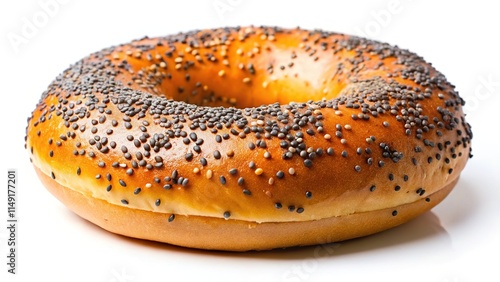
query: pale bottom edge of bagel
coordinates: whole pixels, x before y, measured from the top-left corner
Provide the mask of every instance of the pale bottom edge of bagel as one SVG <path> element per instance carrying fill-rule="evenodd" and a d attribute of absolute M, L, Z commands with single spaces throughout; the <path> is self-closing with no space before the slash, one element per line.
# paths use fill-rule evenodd
<path fill-rule="evenodd" d="M 76 214 L 108 231 L 126 236 L 193 248 L 215 250 L 235 251 L 264 250 L 297 246 L 314 245 L 341 241 L 373 234 L 402 224 L 429 210 L 443 200 L 453 188 L 458 181 L 458 177 L 436 192 L 415 202 L 379 210 L 359 213 L 310 221 L 294 222 L 272 222 L 260 223 L 238 220 L 226 220 L 221 218 L 175 215 L 175 220 L 169 221 L 170 214 L 133 209 L 112 204 L 100 199 L 92 198 L 61 185 L 35 167 L 38 175 L 48 190 L 58 199 Z M 396 215 L 392 215 L 394 211 L 398 211 Z"/>

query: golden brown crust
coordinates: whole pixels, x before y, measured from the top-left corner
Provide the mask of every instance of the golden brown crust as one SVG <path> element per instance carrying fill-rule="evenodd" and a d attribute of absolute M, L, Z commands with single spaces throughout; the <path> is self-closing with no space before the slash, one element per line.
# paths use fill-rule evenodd
<path fill-rule="evenodd" d="M 274 222 L 260 223 L 237 220 L 198 216 L 187 216 L 167 214 L 128 208 L 111 204 L 105 201 L 85 196 L 59 184 L 39 170 L 35 168 L 42 181 L 51 193 L 78 215 L 111 232 L 131 237 L 156 241 L 187 247 L 203 249 L 233 251 L 266 250 L 270 249 L 321 244 L 336 242 L 368 235 L 388 229 L 404 223 L 429 210 L 444 199 L 459 180 L 455 179 L 447 185 L 433 194 L 414 202 L 395 207 L 390 207 L 385 209 L 317 220 L 290 222 Z M 398 215 L 393 214 L 397 209 Z"/>
<path fill-rule="evenodd" d="M 292 30 L 262 27 L 249 27 L 197 31 L 161 38 L 146 38 L 95 53 L 71 66 L 48 87 L 29 121 L 26 145 L 36 168 L 60 185 L 92 199 L 128 209 L 180 216 L 228 219 L 257 223 L 306 222 L 371 212 L 418 202 L 457 180 L 469 157 L 472 134 L 462 112 L 463 101 L 443 75 L 415 54 L 386 44 L 341 34 L 296 29 Z"/>

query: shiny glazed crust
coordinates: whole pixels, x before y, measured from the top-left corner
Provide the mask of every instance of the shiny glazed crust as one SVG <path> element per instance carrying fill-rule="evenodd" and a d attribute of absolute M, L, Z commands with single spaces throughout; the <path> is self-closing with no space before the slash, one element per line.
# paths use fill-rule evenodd
<path fill-rule="evenodd" d="M 330 241 L 362 236 L 398 225 L 429 209 L 444 198 L 458 178 L 470 155 L 471 132 L 462 112 L 463 101 L 446 78 L 416 54 L 386 44 L 341 34 L 295 29 L 291 30 L 265 27 L 248 27 L 187 32 L 162 38 L 145 38 L 97 52 L 73 65 L 56 78 L 43 95 L 28 123 L 26 146 L 30 150 L 32 162 L 51 192 L 77 213 L 108 230 L 125 235 L 199 248 L 233 250 L 259 249 L 314 244 L 315 237 L 331 234 Z M 298 227 L 308 229 L 320 228 L 321 235 L 287 240 L 284 235 Z M 234 234 L 246 238 L 241 226 L 254 225 L 259 240 L 243 244 L 235 242 Z M 199 236 L 189 236 L 188 228 L 221 236 L 228 243 L 210 243 Z M 159 219 L 171 218 L 182 222 L 170 239 Z M 149 227 L 150 235 L 123 222 L 130 215 Z M 282 239 L 263 239 L 271 230 L 280 234 Z M 99 214 L 108 215 L 109 226 Z M 100 214 L 91 210 L 99 205 Z"/>

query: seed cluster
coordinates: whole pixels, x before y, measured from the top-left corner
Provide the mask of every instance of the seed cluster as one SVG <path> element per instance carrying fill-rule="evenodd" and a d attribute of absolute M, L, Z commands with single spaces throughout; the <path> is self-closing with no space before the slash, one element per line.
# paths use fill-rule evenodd
<path fill-rule="evenodd" d="M 195 31 L 162 38 L 146 38 L 100 51 L 76 63 L 56 78 L 43 95 L 30 121 L 27 144 L 35 156 L 48 145 L 47 156 L 54 161 L 65 159 L 59 152 L 68 146 L 76 159 L 73 172 L 80 178 L 90 174 L 106 194 L 118 193 L 120 205 L 134 206 L 136 199 L 146 194 L 153 198 L 150 207 L 171 212 L 167 205 L 182 191 L 209 183 L 214 198 L 229 194 L 236 188 L 243 201 L 264 196 L 277 213 L 308 214 L 307 204 L 316 202 L 315 172 L 322 170 L 321 165 L 327 164 L 333 172 L 347 162 L 352 172 L 346 178 L 368 175 L 387 175 L 387 187 L 365 182 L 367 195 L 373 196 L 382 191 L 397 193 L 413 191 L 415 195 L 428 197 L 425 188 L 406 185 L 410 177 L 401 167 L 417 170 L 426 165 L 453 175 L 457 157 L 469 156 L 472 133 L 461 112 L 463 101 L 444 77 L 415 54 L 386 44 L 355 37 L 320 31 L 289 30 L 262 27 L 258 28 L 227 28 L 209 31 Z M 313 95 L 334 95 L 327 99 L 253 105 L 243 108 L 233 107 L 239 103 L 238 89 L 245 93 L 257 93 L 264 97 L 302 65 L 317 65 L 328 59 L 336 68 L 329 81 Z M 283 60 L 265 54 L 274 52 L 279 41 L 298 34 L 300 38 Z M 218 86 L 198 74 L 205 71 L 208 76 L 223 80 L 234 93 L 217 92 Z M 244 211 L 227 209 L 221 202 L 218 216 L 227 219 L 236 217 Z M 57 135 L 45 133 L 42 124 L 64 128 Z M 386 129 L 385 135 L 370 134 L 367 126 L 377 127 L 376 133 Z M 331 93 L 334 85 L 346 85 L 337 93 Z M 51 177 L 57 180 L 58 171 L 50 171 Z M 310 183 L 302 187 L 292 187 L 296 183 Z M 276 195 L 290 195 L 290 199 L 280 198 Z M 297 79 L 307 74 L 295 73 Z M 175 217 L 173 213 L 167 221 L 172 222 Z"/>

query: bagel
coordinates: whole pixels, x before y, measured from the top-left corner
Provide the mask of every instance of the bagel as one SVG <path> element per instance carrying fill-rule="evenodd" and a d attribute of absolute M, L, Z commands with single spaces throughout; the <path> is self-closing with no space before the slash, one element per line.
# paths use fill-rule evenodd
<path fill-rule="evenodd" d="M 96 52 L 70 66 L 49 85 L 28 120 L 26 146 L 35 169 L 46 188 L 66 206 L 80 216 L 113 233 L 193 248 L 236 251 L 258 250 L 327 243 L 369 235 L 401 224 L 429 210 L 445 198 L 455 185 L 471 153 L 472 133 L 462 111 L 464 101 L 444 76 L 422 58 L 412 52 L 384 43 L 353 36 L 325 31 L 253 26 L 192 31 L 164 37 L 144 38 Z"/>

